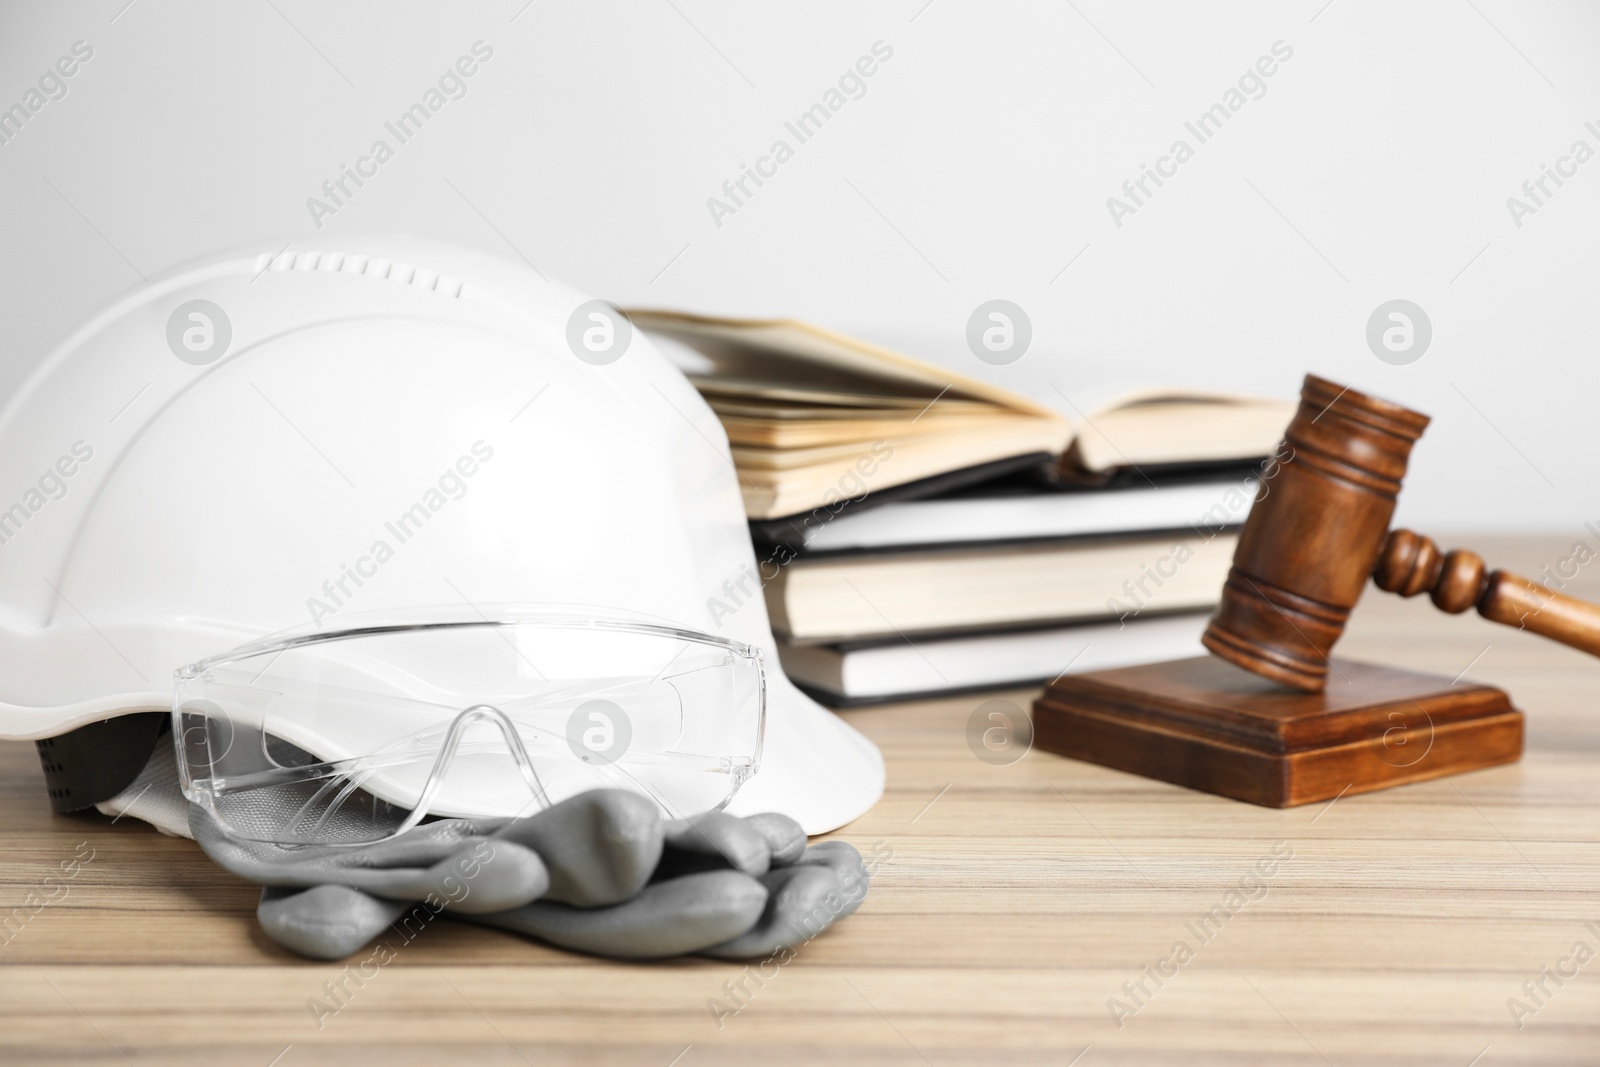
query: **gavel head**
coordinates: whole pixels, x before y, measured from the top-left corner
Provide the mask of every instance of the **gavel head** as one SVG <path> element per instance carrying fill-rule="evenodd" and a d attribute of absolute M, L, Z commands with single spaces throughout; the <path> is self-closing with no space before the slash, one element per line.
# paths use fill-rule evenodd
<path fill-rule="evenodd" d="M 1328 656 L 1373 570 L 1390 523 L 1412 447 L 1430 421 L 1425 415 L 1307 374 L 1302 387 L 1300 404 L 1274 462 L 1263 472 L 1257 499 L 1243 528 L 1219 607 L 1201 640 L 1213 654 L 1278 682 L 1305 691 L 1321 691 L 1329 669 Z"/>

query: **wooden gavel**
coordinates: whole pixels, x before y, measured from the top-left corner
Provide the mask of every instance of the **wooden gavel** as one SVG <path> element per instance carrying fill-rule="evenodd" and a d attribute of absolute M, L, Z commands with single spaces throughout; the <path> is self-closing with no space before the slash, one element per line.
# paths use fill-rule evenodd
<path fill-rule="evenodd" d="M 1325 687 L 1330 655 L 1370 575 L 1380 589 L 1410 597 L 1426 591 L 1439 609 L 1456 614 L 1474 606 L 1486 619 L 1524 629 L 1600 656 L 1600 607 L 1564 596 L 1534 582 L 1499 570 L 1487 572 L 1482 557 L 1462 549 L 1443 554 L 1427 536 L 1389 527 L 1411 449 L 1430 421 L 1427 416 L 1307 374 L 1298 408 L 1275 460 L 1263 472 L 1258 497 L 1243 528 L 1219 607 L 1201 640 L 1213 654 L 1282 684 L 1314 693 Z"/>

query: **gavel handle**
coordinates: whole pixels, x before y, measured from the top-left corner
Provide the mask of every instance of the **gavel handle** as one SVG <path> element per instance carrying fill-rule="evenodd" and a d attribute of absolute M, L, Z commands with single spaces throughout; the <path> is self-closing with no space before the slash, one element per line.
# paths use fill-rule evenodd
<path fill-rule="evenodd" d="M 1474 606 L 1483 617 L 1499 623 L 1524 629 L 1600 657 L 1600 606 L 1565 596 L 1525 578 L 1499 570 L 1486 573 L 1485 561 L 1475 553 L 1457 549 L 1443 555 L 1433 540 L 1403 528 L 1389 532 L 1373 569 L 1373 579 L 1380 589 L 1409 597 L 1426 591 L 1439 609 L 1458 614 Z"/>

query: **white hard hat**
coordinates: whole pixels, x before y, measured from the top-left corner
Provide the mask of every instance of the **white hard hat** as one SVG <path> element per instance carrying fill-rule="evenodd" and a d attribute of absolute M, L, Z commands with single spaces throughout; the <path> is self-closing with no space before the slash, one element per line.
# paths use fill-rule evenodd
<path fill-rule="evenodd" d="M 736 795 L 730 811 L 783 811 L 817 834 L 859 817 L 882 793 L 885 769 L 875 745 L 798 691 L 780 671 L 725 433 L 693 387 L 624 319 L 529 267 L 458 247 L 399 238 L 351 239 L 318 251 L 256 249 L 211 257 L 161 276 L 105 309 L 55 351 L 0 414 L 0 738 L 39 740 L 140 711 L 169 711 L 174 669 L 286 629 L 335 626 L 344 618 L 446 605 L 470 613 L 492 604 L 571 605 L 641 616 L 751 645 L 766 657 L 766 726 L 759 773 Z"/>

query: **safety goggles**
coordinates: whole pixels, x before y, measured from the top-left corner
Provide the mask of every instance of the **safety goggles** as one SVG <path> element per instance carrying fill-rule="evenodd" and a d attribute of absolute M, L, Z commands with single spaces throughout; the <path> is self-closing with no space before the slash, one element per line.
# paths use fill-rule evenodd
<path fill-rule="evenodd" d="M 523 616 L 485 620 L 376 624 L 259 642 L 185 667 L 175 674 L 173 732 L 183 793 L 241 839 L 289 844 L 354 845 L 386 840 L 432 817 L 498 818 L 527 815 L 589 788 L 623 788 L 652 798 L 669 818 L 720 809 L 759 767 L 765 714 L 764 668 L 758 650 L 717 636 L 650 623 L 558 616 Z"/>

